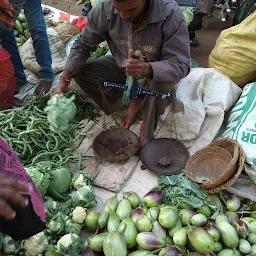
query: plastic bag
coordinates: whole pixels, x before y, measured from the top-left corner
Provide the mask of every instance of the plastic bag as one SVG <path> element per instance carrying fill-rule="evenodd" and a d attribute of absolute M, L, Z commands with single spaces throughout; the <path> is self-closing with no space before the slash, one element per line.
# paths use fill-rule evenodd
<path fill-rule="evenodd" d="M 10 108 L 14 105 L 14 94 L 16 85 L 14 68 L 11 61 L 9 53 L 2 48 L 0 46 L 0 97 L 0 110 L 4 110 Z"/>
<path fill-rule="evenodd" d="M 241 145 L 246 155 L 246 162 L 252 165 L 256 165 L 256 83 L 252 83 L 245 86 L 242 94 L 239 100 L 235 106 L 232 111 L 225 131 L 222 137 L 228 137 L 238 141 Z"/>
<path fill-rule="evenodd" d="M 215 46 L 210 55 L 209 60 L 209 66 L 218 70 L 229 77 L 238 85 L 242 87 L 246 84 L 253 81 L 256 77 L 256 12 L 254 12 L 241 23 L 238 25 L 222 31 L 217 41 Z"/>

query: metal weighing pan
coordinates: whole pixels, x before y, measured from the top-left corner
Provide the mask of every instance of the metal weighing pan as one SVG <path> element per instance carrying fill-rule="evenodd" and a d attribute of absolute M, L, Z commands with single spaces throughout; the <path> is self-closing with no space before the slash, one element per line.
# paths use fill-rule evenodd
<path fill-rule="evenodd" d="M 163 175 L 172 175 L 181 172 L 184 168 L 189 157 L 189 153 L 183 144 L 177 140 L 173 139 L 163 138 L 155 139 L 150 141 L 143 147 L 141 151 L 140 156 L 141 161 L 145 168 L 158 174 Z"/>
<path fill-rule="evenodd" d="M 93 145 L 93 149 L 97 157 L 98 157 L 107 161 L 113 162 L 124 161 L 128 159 L 137 153 L 140 147 L 140 143 L 139 139 L 136 134 L 127 129 L 121 128 L 110 128 L 103 131 L 94 138 Z"/>

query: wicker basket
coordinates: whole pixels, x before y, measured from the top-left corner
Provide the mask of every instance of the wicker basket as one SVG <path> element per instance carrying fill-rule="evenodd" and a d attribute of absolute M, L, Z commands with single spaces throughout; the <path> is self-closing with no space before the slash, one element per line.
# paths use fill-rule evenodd
<path fill-rule="evenodd" d="M 220 185 L 225 181 L 229 179 L 234 173 L 230 170 L 230 164 L 232 161 L 232 156 L 229 151 L 221 147 L 211 146 L 212 147 L 207 147 L 201 150 L 200 150 L 190 157 L 186 165 L 185 170 L 188 177 L 193 181 L 200 184 L 200 186 L 204 186 L 204 188 L 208 187 L 214 188 Z M 202 177 L 210 180 L 208 181 L 199 180 Z"/>
<path fill-rule="evenodd" d="M 241 174 L 243 170 L 245 159 L 245 154 L 242 148 L 240 146 L 239 148 L 239 155 L 238 160 L 236 166 L 236 171 L 230 179 L 221 185 L 212 189 L 208 189 L 207 192 L 210 193 L 217 193 L 233 185 L 237 179 Z"/>
<path fill-rule="evenodd" d="M 227 168 L 223 170 L 223 173 L 225 173 L 225 177 L 223 177 L 223 180 L 220 180 L 219 178 L 219 182 L 214 182 L 214 181 L 207 184 L 201 184 L 201 187 L 205 189 L 212 189 L 219 186 L 224 182 L 229 180 L 234 174 L 237 170 L 237 163 L 239 156 L 239 152 L 240 146 L 238 142 L 232 139 L 226 138 L 222 139 L 222 138 L 218 139 L 217 139 L 212 143 L 208 146 L 219 147 L 221 147 L 225 149 L 231 153 L 232 159 L 230 163 Z"/>

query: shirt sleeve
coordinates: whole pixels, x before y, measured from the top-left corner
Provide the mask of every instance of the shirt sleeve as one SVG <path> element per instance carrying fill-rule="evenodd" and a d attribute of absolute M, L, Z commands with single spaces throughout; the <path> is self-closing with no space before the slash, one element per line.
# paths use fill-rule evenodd
<path fill-rule="evenodd" d="M 174 13 L 168 17 L 163 26 L 163 39 L 162 56 L 162 60 L 150 63 L 152 67 L 153 71 L 153 80 L 161 82 L 168 82 L 177 83 L 189 73 L 190 69 L 190 45 L 189 36 L 186 23 L 183 15 L 180 10 L 176 9 Z"/>
<path fill-rule="evenodd" d="M 98 44 L 106 40 L 107 34 L 107 23 L 108 25 L 107 17 L 102 4 L 99 4 L 93 8 L 88 15 L 87 24 L 74 43 L 72 47 L 64 68 L 65 71 L 71 72 L 74 76 L 82 69 L 88 58 L 90 54 L 90 52 L 94 50 Z"/>

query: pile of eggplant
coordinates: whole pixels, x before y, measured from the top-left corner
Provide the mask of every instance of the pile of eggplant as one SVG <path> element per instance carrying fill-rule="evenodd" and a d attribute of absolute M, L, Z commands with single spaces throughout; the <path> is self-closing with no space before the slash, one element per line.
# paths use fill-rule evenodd
<path fill-rule="evenodd" d="M 204 255 L 215 256 L 213 255 L 225 256 L 256 255 L 256 223 L 254 210 L 256 210 L 256 205 L 252 202 L 244 200 L 234 195 L 228 194 L 222 195 L 223 212 L 213 212 L 207 205 L 203 205 L 200 209 L 192 209 L 183 202 L 176 206 L 163 203 L 163 196 L 161 191 L 152 190 L 141 200 L 135 192 L 125 192 L 120 202 L 118 201 L 117 197 L 110 198 L 105 204 L 102 212 L 92 228 L 96 231 L 95 235 L 89 238 L 87 250 L 83 254 L 84 256 L 95 255 L 116 256 L 167 256 L 190 255 L 195 256 Z"/>

